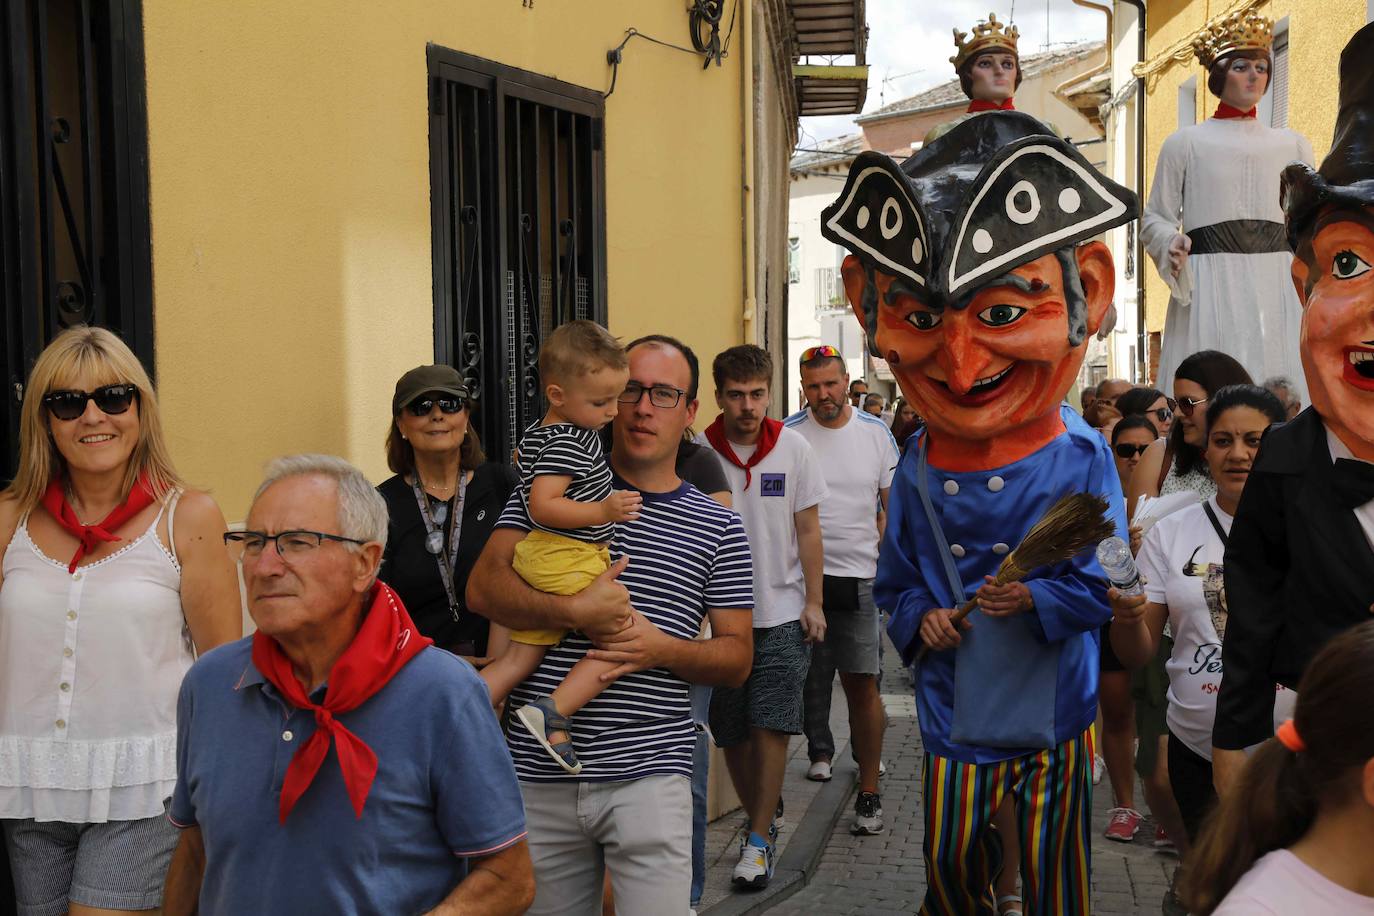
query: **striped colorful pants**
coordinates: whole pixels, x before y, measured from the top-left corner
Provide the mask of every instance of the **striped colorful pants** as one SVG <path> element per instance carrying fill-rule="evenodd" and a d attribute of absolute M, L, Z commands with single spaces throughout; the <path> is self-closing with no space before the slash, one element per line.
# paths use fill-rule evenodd
<path fill-rule="evenodd" d="M 1008 793 L 1014 798 L 1021 845 L 1022 892 L 1025 916 L 1069 916 L 1089 913 L 1091 802 L 1094 743 L 1091 727 L 1081 735 L 1046 751 L 993 764 L 969 764 L 925 753 L 922 791 L 925 811 L 924 853 L 928 886 L 920 916 L 993 916 L 996 912 L 991 886 L 1002 865 L 1001 843 L 990 826 L 994 813 Z"/>

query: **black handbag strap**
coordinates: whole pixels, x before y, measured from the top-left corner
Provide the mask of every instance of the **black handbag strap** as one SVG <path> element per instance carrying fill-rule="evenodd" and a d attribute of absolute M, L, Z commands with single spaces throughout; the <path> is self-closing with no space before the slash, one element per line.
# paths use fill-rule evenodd
<path fill-rule="evenodd" d="M 1211 524 L 1222 543 L 1224 548 L 1228 545 L 1228 536 L 1221 524 L 1211 505 L 1210 500 L 1203 502 L 1204 510 Z"/>

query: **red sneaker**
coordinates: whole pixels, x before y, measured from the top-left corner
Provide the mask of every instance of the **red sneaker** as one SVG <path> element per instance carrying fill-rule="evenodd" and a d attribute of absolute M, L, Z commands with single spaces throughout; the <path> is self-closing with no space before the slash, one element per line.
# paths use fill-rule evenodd
<path fill-rule="evenodd" d="M 1131 808 L 1117 807 L 1109 810 L 1109 822 L 1104 834 L 1105 838 L 1110 840 L 1127 843 L 1132 842 L 1138 831 L 1143 817 L 1139 812 Z"/>
<path fill-rule="evenodd" d="M 1163 852 L 1176 854 L 1177 850 L 1176 845 L 1168 836 L 1162 826 L 1156 825 L 1154 838 L 1152 842 L 1153 847 Z"/>

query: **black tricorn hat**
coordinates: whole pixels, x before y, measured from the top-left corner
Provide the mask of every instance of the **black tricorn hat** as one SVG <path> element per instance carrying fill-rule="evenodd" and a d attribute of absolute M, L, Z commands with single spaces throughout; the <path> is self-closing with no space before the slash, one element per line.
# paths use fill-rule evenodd
<path fill-rule="evenodd" d="M 1319 209 L 1326 204 L 1356 208 L 1374 205 L 1374 62 L 1374 22 L 1358 30 L 1343 50 L 1340 62 L 1339 106 L 1331 150 L 1317 171 L 1302 163 L 1292 163 L 1283 170 L 1281 181 L 1281 195 L 1285 212 L 1289 245 L 1295 250 Z"/>
<path fill-rule="evenodd" d="M 856 157 L 839 198 L 822 212 L 822 235 L 852 252 L 869 268 L 877 268 L 908 283 L 933 307 L 962 307 L 980 287 L 1019 266 L 1133 220 L 1138 213 L 1136 194 L 1101 175 L 1075 148 L 1034 117 L 1016 111 L 993 111 L 968 118 L 898 166 L 889 156 L 869 150 Z"/>

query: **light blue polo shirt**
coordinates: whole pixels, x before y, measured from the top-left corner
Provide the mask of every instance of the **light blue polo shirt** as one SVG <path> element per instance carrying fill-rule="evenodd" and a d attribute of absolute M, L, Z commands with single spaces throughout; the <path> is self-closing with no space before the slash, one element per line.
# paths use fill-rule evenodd
<path fill-rule="evenodd" d="M 292 756 L 315 731 L 314 714 L 292 707 L 251 663 L 251 637 L 215 649 L 200 659 L 185 677 L 178 701 L 178 778 L 169 816 L 178 827 L 200 826 L 207 858 L 200 899 L 201 914 L 410 914 L 428 911 L 445 898 L 466 874 L 465 858 L 493 853 L 525 837 L 523 804 L 508 750 L 492 710 L 487 689 L 471 666 L 447 652 L 430 646 L 414 657 L 385 687 L 358 708 L 337 718 L 375 751 L 380 764 L 361 818 L 354 817 L 333 745 L 320 770 L 283 825 L 278 816 L 281 787 Z M 322 703 L 324 687 L 311 697 Z"/>

